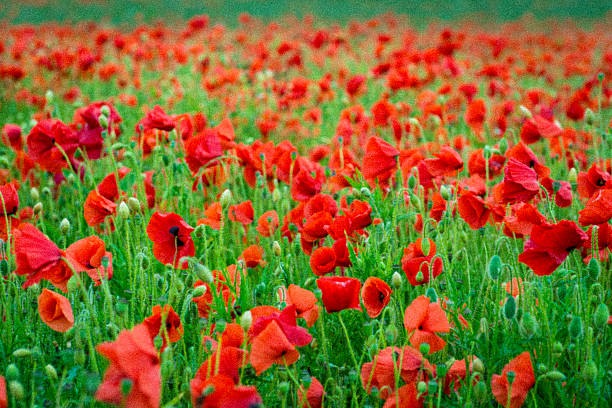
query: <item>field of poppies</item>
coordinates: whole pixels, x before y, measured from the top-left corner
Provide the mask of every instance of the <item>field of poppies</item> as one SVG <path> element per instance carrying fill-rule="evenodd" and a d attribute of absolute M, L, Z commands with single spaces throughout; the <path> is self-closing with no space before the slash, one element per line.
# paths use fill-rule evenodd
<path fill-rule="evenodd" d="M 132 26 L 93 22 L 0 25 L 0 407 L 178 407 L 217 408 L 294 407 L 605 407 L 612 398 L 612 273 L 612 14 L 586 24 L 529 18 L 489 26 L 474 20 L 414 27 L 405 15 L 387 13 L 373 18 L 334 23 L 309 16 L 263 20 L 244 13 L 233 27 L 202 14 L 181 23 L 156 22 Z"/>

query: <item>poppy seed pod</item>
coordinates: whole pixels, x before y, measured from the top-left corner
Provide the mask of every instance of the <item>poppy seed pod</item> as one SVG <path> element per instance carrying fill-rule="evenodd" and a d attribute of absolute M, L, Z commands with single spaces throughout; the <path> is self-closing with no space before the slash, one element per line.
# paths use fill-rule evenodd
<path fill-rule="evenodd" d="M 415 177 L 416 176 L 412 175 L 408 178 L 408 186 L 411 190 L 415 188 L 417 182 Z"/>
<path fill-rule="evenodd" d="M 569 170 L 568 175 L 568 182 L 572 183 L 576 183 L 577 181 L 577 170 L 573 167 Z"/>
<path fill-rule="evenodd" d="M 576 315 L 572 319 L 568 327 L 570 336 L 572 339 L 577 340 L 581 338 L 584 334 L 584 326 L 582 320 L 580 316 Z"/>
<path fill-rule="evenodd" d="M 562 373 L 560 371 L 554 370 L 549 372 L 545 375 L 545 377 L 546 379 L 552 381 L 564 381 L 566 380 L 566 376 Z"/>
<path fill-rule="evenodd" d="M 400 289 L 402 285 L 402 276 L 398 272 L 394 272 L 392 276 L 392 286 L 396 289 Z"/>
<path fill-rule="evenodd" d="M 107 116 L 101 115 L 98 117 L 98 121 L 100 125 L 103 129 L 107 129 L 109 124 Z"/>
<path fill-rule="evenodd" d="M 532 113 L 528 108 L 523 105 L 521 105 L 520 104 L 519 109 L 524 116 L 528 118 L 532 118 L 533 117 Z"/>
<path fill-rule="evenodd" d="M 423 381 L 419 381 L 417 385 L 417 390 L 419 394 L 423 394 L 423 393 L 427 392 L 427 384 Z"/>
<path fill-rule="evenodd" d="M 123 200 L 119 205 L 117 212 L 120 218 L 125 220 L 129 218 L 130 212 L 129 208 L 125 202 Z"/>
<path fill-rule="evenodd" d="M 204 265 L 200 263 L 195 263 L 193 267 L 193 270 L 197 277 L 201 280 L 206 283 L 212 283 L 213 281 L 213 276 L 209 268 Z"/>
<path fill-rule="evenodd" d="M 504 138 L 499 141 L 498 147 L 501 155 L 504 155 L 506 152 L 508 148 L 508 143 L 506 139 Z"/>
<path fill-rule="evenodd" d="M 583 364 L 582 373 L 585 382 L 593 382 L 597 376 L 598 374 L 598 368 L 596 364 L 593 360 L 590 360 Z"/>
<path fill-rule="evenodd" d="M 521 318 L 520 325 L 521 332 L 528 338 L 530 338 L 534 336 L 537 330 L 537 322 L 535 318 L 531 313 L 525 312 Z"/>
<path fill-rule="evenodd" d="M 597 259 L 593 257 L 589 262 L 587 269 L 589 277 L 594 281 L 598 280 L 599 277 L 601 272 L 601 268 L 598 260 Z"/>
<path fill-rule="evenodd" d="M 33 201 L 38 201 L 40 197 L 40 195 L 39 191 L 36 187 L 32 187 L 30 191 L 30 196 Z"/>
<path fill-rule="evenodd" d="M 474 395 L 476 400 L 480 402 L 484 402 L 485 401 L 489 398 L 487 390 L 487 387 L 484 381 L 479 381 L 474 387 Z"/>
<path fill-rule="evenodd" d="M 452 191 L 449 186 L 445 185 L 442 185 L 440 189 L 440 194 L 444 200 L 448 200 L 450 199 L 452 195 Z"/>
<path fill-rule="evenodd" d="M 32 355 L 32 351 L 30 349 L 24 348 L 21 348 L 14 350 L 12 354 L 14 357 L 19 358 L 28 357 Z"/>
<path fill-rule="evenodd" d="M 24 389 L 22 384 L 20 382 L 16 381 L 10 381 L 9 384 L 9 394 L 17 400 L 21 400 L 24 399 L 25 395 Z"/>
<path fill-rule="evenodd" d="M 140 201 L 137 198 L 133 197 L 129 197 L 127 203 L 128 207 L 132 212 L 136 213 L 140 211 L 141 209 L 141 205 Z"/>
<path fill-rule="evenodd" d="M 100 108 L 100 110 L 101 114 L 107 117 L 109 117 L 111 112 L 109 106 L 107 105 L 102 105 Z"/>
<path fill-rule="evenodd" d="M 484 362 L 483 364 L 482 360 L 477 357 L 472 361 L 472 370 L 473 372 L 482 373 L 480 374 L 484 373 L 485 369 Z"/>
<path fill-rule="evenodd" d="M 198 286 L 193 289 L 192 298 L 195 298 L 203 296 L 207 291 L 208 290 L 206 286 L 207 285 L 202 285 Z"/>
<path fill-rule="evenodd" d="M 273 241 L 273 245 L 272 243 L 273 248 L 273 252 L 276 257 L 280 257 L 282 253 L 281 247 L 278 241 Z"/>
<path fill-rule="evenodd" d="M 66 235 L 69 231 L 71 226 L 69 221 L 67 218 L 63 218 L 61 222 L 59 227 L 60 231 L 63 235 Z"/>
<path fill-rule="evenodd" d="M 489 277 L 493 280 L 496 280 L 499 276 L 501 272 L 502 268 L 502 264 L 501 259 L 498 255 L 493 255 L 490 260 L 488 266 L 488 273 Z"/>

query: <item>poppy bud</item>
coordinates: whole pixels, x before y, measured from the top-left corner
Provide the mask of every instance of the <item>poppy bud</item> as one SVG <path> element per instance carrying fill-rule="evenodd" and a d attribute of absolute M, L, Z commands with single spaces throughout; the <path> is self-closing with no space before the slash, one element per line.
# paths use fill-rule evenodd
<path fill-rule="evenodd" d="M 392 286 L 396 289 L 400 289 L 402 285 L 402 279 L 401 275 L 397 272 L 394 272 L 392 276 Z"/>
<path fill-rule="evenodd" d="M 128 395 L 130 392 L 133 386 L 133 382 L 131 379 L 127 378 L 123 378 L 121 381 L 120 386 L 121 392 L 124 397 Z"/>
<path fill-rule="evenodd" d="M 49 364 L 45 366 L 45 371 L 48 377 L 52 380 L 57 380 L 58 377 L 57 372 L 53 365 Z"/>
<path fill-rule="evenodd" d="M 531 112 L 528 108 L 523 105 L 520 105 L 519 108 L 523 115 L 528 118 L 532 118 L 532 116 L 533 116 Z"/>
<path fill-rule="evenodd" d="M 140 212 L 141 208 L 141 204 L 139 200 L 138 199 L 134 197 L 129 197 L 127 203 L 128 207 L 131 211 L 135 213 Z"/>
<path fill-rule="evenodd" d="M 10 381 L 9 384 L 9 392 L 11 396 L 18 400 L 22 400 L 25 396 L 24 389 L 21 383 L 17 381 Z"/>
<path fill-rule="evenodd" d="M 419 381 L 417 385 L 417 390 L 419 394 L 423 394 L 423 393 L 427 392 L 427 384 L 423 381 Z"/>
<path fill-rule="evenodd" d="M 602 72 L 599 72 L 597 77 L 600 82 L 602 82 L 604 80 L 605 76 L 606 75 Z"/>
<path fill-rule="evenodd" d="M 287 381 L 283 381 L 278 385 L 281 395 L 285 395 L 288 393 L 290 386 L 288 382 Z"/>
<path fill-rule="evenodd" d="M 36 215 L 40 214 L 42 212 L 43 208 L 43 204 L 40 202 L 38 202 L 34 205 L 33 209 L 33 213 Z"/>
<path fill-rule="evenodd" d="M 493 255 L 490 260 L 488 266 L 488 273 L 489 277 L 493 280 L 496 280 L 499 276 L 501 272 L 502 268 L 502 264 L 501 259 L 498 255 Z"/>
<path fill-rule="evenodd" d="M 534 316 L 530 312 L 525 312 L 521 318 L 520 324 L 520 328 L 523 334 L 528 338 L 530 338 L 534 336 L 537 330 L 537 322 Z"/>
<path fill-rule="evenodd" d="M 589 263 L 587 268 L 588 274 L 592 280 L 596 281 L 599 277 L 601 272 L 601 268 L 599 263 L 597 259 L 593 257 L 589 262 Z"/>
<path fill-rule="evenodd" d="M 506 152 L 508 148 L 508 143 L 506 139 L 504 138 L 499 141 L 498 146 L 499 150 L 501 155 L 504 155 Z"/>
<path fill-rule="evenodd" d="M 67 286 L 68 292 L 73 292 L 77 290 L 78 286 L 78 279 L 76 276 L 72 276 L 68 281 Z"/>
<path fill-rule="evenodd" d="M 371 192 L 370 192 L 369 188 L 365 187 L 362 187 L 360 190 L 360 192 L 361 196 L 365 197 L 369 197 L 371 196 Z"/>
<path fill-rule="evenodd" d="M 101 114 L 98 118 L 98 121 L 100 125 L 103 129 L 107 129 L 108 127 L 108 119 L 106 116 L 102 115 Z"/>
<path fill-rule="evenodd" d="M 516 301 L 514 297 L 513 296 L 509 296 L 506 300 L 503 310 L 503 314 L 506 319 L 511 320 L 515 317 L 517 309 Z"/>
<path fill-rule="evenodd" d="M 10 381 L 15 380 L 19 378 L 20 374 L 18 367 L 14 364 L 11 364 L 7 366 L 6 373 L 6 379 Z"/>
<path fill-rule="evenodd" d="M 40 197 L 39 191 L 36 187 L 32 187 L 30 191 L 30 197 L 31 197 L 33 201 L 38 201 Z"/>
<path fill-rule="evenodd" d="M 418 270 L 420 271 L 416 274 L 415 279 L 418 282 L 422 282 L 424 280 L 424 276 L 422 272 L 422 271 Z"/>
<path fill-rule="evenodd" d="M 451 198 L 452 192 L 450 188 L 446 185 L 442 185 L 440 189 L 440 194 L 444 200 L 448 200 Z"/>
<path fill-rule="evenodd" d="M 553 348 L 552 352 L 554 357 L 556 358 L 560 357 L 560 356 L 564 350 L 563 346 L 560 342 L 556 342 L 553 344 Z"/>
<path fill-rule="evenodd" d="M 118 214 L 120 218 L 125 220 L 129 218 L 130 212 L 129 208 L 125 202 L 123 201 L 122 201 L 119 206 L 117 210 L 117 214 Z"/>
<path fill-rule="evenodd" d="M 571 183 L 576 183 L 577 181 L 577 172 L 575 168 L 573 167 L 569 170 L 568 177 L 568 181 Z"/>
<path fill-rule="evenodd" d="M 281 193 L 279 188 L 275 188 L 272 194 L 272 198 L 274 202 L 279 202 L 282 197 Z"/>
<path fill-rule="evenodd" d="M 385 329 L 385 335 L 387 340 L 389 344 L 394 344 L 397 339 L 398 335 L 398 330 L 396 326 L 394 325 L 388 325 Z"/>
<path fill-rule="evenodd" d="M 559 371 L 555 370 L 548 372 L 545 376 L 546 379 L 552 381 L 565 381 L 566 377 L 564 374 Z"/>
<path fill-rule="evenodd" d="M 586 124 L 590 126 L 591 126 L 595 123 L 596 119 L 595 113 L 589 108 L 586 108 L 586 109 L 584 113 L 584 119 Z"/>
<path fill-rule="evenodd" d="M 100 109 L 102 115 L 109 117 L 110 115 L 110 109 L 108 105 L 102 105 Z"/>
<path fill-rule="evenodd" d="M 485 369 L 484 362 L 483 364 L 482 360 L 477 357 L 472 361 L 472 371 L 475 372 L 480 373 L 484 373 Z"/>
<path fill-rule="evenodd" d="M 492 153 L 491 147 L 487 145 L 487 146 L 484 147 L 483 152 L 483 156 L 485 160 L 487 160 L 491 157 Z"/>
<path fill-rule="evenodd" d="M 577 315 L 572 318 L 568 328 L 569 330 L 570 337 L 575 340 L 580 339 L 584 334 L 584 326 L 582 320 L 580 316 Z"/>
<path fill-rule="evenodd" d="M 232 194 L 231 190 L 227 189 L 225 189 L 221 195 L 220 199 L 220 203 L 223 208 L 224 208 L 228 207 L 232 200 Z"/>
<path fill-rule="evenodd" d="M 609 310 L 607 304 L 602 303 L 596 308 L 593 320 L 596 328 L 603 330 L 607 326 L 609 317 L 610 315 Z"/>
<path fill-rule="evenodd" d="M 240 319 L 240 323 L 241 327 L 245 330 L 245 332 L 249 330 L 252 324 L 252 315 L 251 311 L 247 311 L 241 315 Z"/>
<path fill-rule="evenodd" d="M 150 261 L 147 255 L 146 256 L 143 252 L 139 252 L 136 256 L 136 260 L 138 261 L 140 268 L 144 270 L 148 269 L 150 265 Z"/>
<path fill-rule="evenodd" d="M 438 296 L 437 298 L 437 294 L 434 288 L 433 287 L 429 287 L 426 292 L 425 294 L 430 300 L 433 303 L 437 302 Z"/>
<path fill-rule="evenodd" d="M 482 333 L 488 336 L 488 332 L 489 328 L 488 320 L 484 317 L 480 319 L 479 328 L 480 333 Z"/>
<path fill-rule="evenodd" d="M 479 381 L 474 387 L 474 395 L 476 400 L 480 402 L 485 402 L 488 398 L 487 391 L 487 387 L 484 381 Z"/>
<path fill-rule="evenodd" d="M 420 210 L 420 201 L 418 197 L 415 194 L 411 193 L 410 196 L 410 203 L 418 210 Z"/>
<path fill-rule="evenodd" d="M 583 377 L 586 382 L 593 382 L 597 376 L 598 374 L 598 369 L 596 364 L 593 360 L 589 360 L 583 365 L 582 372 Z"/>
<path fill-rule="evenodd" d="M 415 177 L 413 176 L 415 175 L 411 175 L 408 179 L 408 186 L 410 189 L 414 189 L 416 185 L 417 182 Z"/>
<path fill-rule="evenodd" d="M 421 354 L 425 355 L 429 354 L 430 349 L 430 345 L 428 343 L 424 342 L 422 343 L 421 343 L 419 347 L 419 352 L 420 350 Z"/>
<path fill-rule="evenodd" d="M 45 94 L 45 99 L 47 103 L 47 104 L 51 104 L 53 102 L 54 98 L 54 92 L 51 90 L 47 90 Z"/>
<path fill-rule="evenodd" d="M 32 351 L 26 348 L 20 348 L 13 351 L 13 356 L 17 358 L 28 357 L 32 355 Z"/>
<path fill-rule="evenodd" d="M 61 222 L 59 227 L 60 231 L 63 235 L 66 235 L 69 231 L 71 226 L 69 221 L 67 218 L 63 218 Z"/>
<path fill-rule="evenodd" d="M 513 371 L 508 371 L 507 374 L 507 379 L 509 384 L 512 385 L 516 377 L 516 373 Z"/>

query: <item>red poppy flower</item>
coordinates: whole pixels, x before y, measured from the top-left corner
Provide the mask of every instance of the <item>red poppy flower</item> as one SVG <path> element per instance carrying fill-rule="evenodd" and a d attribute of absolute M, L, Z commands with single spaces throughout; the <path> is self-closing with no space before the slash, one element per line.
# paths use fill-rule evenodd
<path fill-rule="evenodd" d="M 327 194 L 317 194 L 309 199 L 306 203 L 304 207 L 304 218 L 310 218 L 315 214 L 321 212 L 325 212 L 329 213 L 333 217 L 335 217 L 338 211 L 338 207 L 336 202 L 333 197 Z"/>
<path fill-rule="evenodd" d="M 475 99 L 469 103 L 465 112 L 464 119 L 466 123 L 474 132 L 478 134 L 482 132 L 483 126 L 486 116 L 486 107 L 485 103 L 483 99 Z"/>
<path fill-rule="evenodd" d="M 428 283 L 432 279 L 440 275 L 443 271 L 443 263 L 441 258 L 437 257 L 434 259 L 436 252 L 436 245 L 431 239 L 427 238 L 429 242 L 429 252 L 427 256 L 424 255 L 422 247 L 423 238 L 418 238 L 416 242 L 411 244 L 404 250 L 404 254 L 401 261 L 402 265 L 402 269 L 405 273 L 411 285 L 416 286 Z M 420 271 L 423 278 L 416 279 Z"/>
<path fill-rule="evenodd" d="M 310 256 L 310 266 L 314 274 L 318 276 L 322 276 L 327 274 L 331 272 L 335 269 L 336 265 L 336 254 L 333 248 L 327 247 L 319 247 L 314 250 Z"/>
<path fill-rule="evenodd" d="M 603 262 L 607 261 L 612 253 L 612 227 L 608 222 L 597 226 L 597 247 L 593 255 L 593 244 L 592 239 L 594 226 L 591 226 L 587 232 L 589 239 L 583 243 L 582 250 L 583 261 L 588 264 L 593 256 Z"/>
<path fill-rule="evenodd" d="M 258 266 L 265 266 L 267 263 L 262 259 L 264 251 L 262 247 L 258 245 L 251 245 L 243 250 L 242 254 L 240 255 L 239 259 L 244 260 L 245 264 L 248 268 L 254 268 Z"/>
<path fill-rule="evenodd" d="M 143 119 L 138 122 L 135 127 L 136 133 L 140 135 L 142 132 L 146 132 L 150 130 L 155 129 L 166 131 L 170 131 L 174 129 L 176 125 L 175 120 L 165 113 L 165 112 L 159 105 L 155 105 L 153 109 L 148 112 Z"/>
<path fill-rule="evenodd" d="M 451 329 L 446 315 L 438 303 L 432 303 L 428 297 L 424 296 L 419 296 L 406 308 L 404 318 L 404 326 L 410 336 L 410 342 L 413 347 L 418 348 L 423 343 L 428 343 L 430 347 L 430 353 L 434 353 L 444 348 L 446 342 L 435 333 L 448 333 Z"/>
<path fill-rule="evenodd" d="M 203 381 L 199 378 L 195 378 L 190 382 L 190 386 L 193 408 L 256 408 L 261 406 L 262 402 L 261 398 L 257 392 L 256 387 L 252 386 L 242 386 L 236 385 L 230 377 L 222 374 L 217 374 Z"/>
<path fill-rule="evenodd" d="M 597 191 L 605 187 L 608 182 L 612 177 L 606 172 L 602 170 L 594 163 L 587 172 L 580 172 L 577 176 L 577 190 L 581 198 L 589 198 Z"/>
<path fill-rule="evenodd" d="M 42 321 L 53 330 L 60 332 L 65 332 L 74 326 L 74 315 L 69 300 L 60 294 L 44 288 L 38 299 L 38 310 Z"/>
<path fill-rule="evenodd" d="M 273 235 L 279 225 L 279 219 L 277 214 L 275 210 L 271 210 L 264 213 L 259 217 L 256 229 L 262 237 L 269 237 Z"/>
<path fill-rule="evenodd" d="M 370 318 L 375 318 L 379 315 L 389 302 L 392 291 L 388 284 L 379 278 L 371 276 L 366 279 L 361 291 L 361 296 L 367 313 Z"/>
<path fill-rule="evenodd" d="M 23 148 L 23 140 L 21 127 L 19 125 L 6 123 L 2 128 L 1 135 L 1 139 L 3 144 L 11 147 L 15 151 L 21 151 Z"/>
<path fill-rule="evenodd" d="M 505 407 L 512 408 L 518 408 L 522 406 L 527 396 L 528 391 L 532 388 L 535 383 L 535 377 L 529 352 L 525 351 L 508 363 L 502 370 L 502 375 L 493 374 L 491 382 L 491 390 L 497 402 Z M 510 385 L 507 378 L 507 374 L 511 371 L 515 374 L 514 382 Z M 508 406 L 508 400 L 511 400 Z"/>
<path fill-rule="evenodd" d="M 112 254 L 105 249 L 105 243 L 98 236 L 91 236 L 77 241 L 70 245 L 66 250 L 66 256 L 69 261 L 76 272 L 86 272 L 96 285 L 100 285 L 102 279 L 111 279 L 113 274 L 112 261 Z M 102 261 L 104 257 L 108 258 L 108 266 L 104 268 Z"/>
<path fill-rule="evenodd" d="M 254 211 L 253 206 L 251 200 L 248 200 L 239 204 L 230 206 L 228 212 L 228 216 L 230 220 L 234 222 L 238 222 L 246 226 L 252 223 L 254 219 Z"/>
<path fill-rule="evenodd" d="M 457 206 L 460 216 L 469 225 L 471 229 L 479 229 L 485 226 L 490 217 L 490 210 L 482 198 L 470 192 L 465 192 L 458 198 Z"/>
<path fill-rule="evenodd" d="M 302 385 L 298 390 L 298 408 L 322 408 L 323 398 L 325 394 L 326 394 L 322 385 L 315 377 L 311 377 L 310 385 L 306 391 Z"/>
<path fill-rule="evenodd" d="M 387 181 L 394 173 L 397 169 L 398 163 L 398 159 L 400 152 L 390 144 L 378 137 L 369 138 L 365 147 L 365 153 L 361 170 L 364 178 L 369 181 L 374 181 L 378 179 L 379 183 L 385 185 Z"/>
<path fill-rule="evenodd" d="M 208 318 L 213 300 L 213 287 L 217 296 L 222 298 L 226 308 L 232 307 L 236 301 L 236 297 L 240 294 L 240 290 L 241 274 L 236 264 L 231 264 L 224 271 L 212 270 L 213 280 L 213 284 L 206 284 L 199 280 L 194 284 L 194 288 L 200 286 L 206 286 L 206 290 L 202 296 L 193 297 L 192 301 L 197 304 L 198 313 L 201 318 Z M 233 293 L 237 292 L 235 297 Z"/>
<path fill-rule="evenodd" d="M 504 217 L 504 234 L 510 237 L 522 238 L 531 235 L 532 228 L 536 225 L 545 224 L 547 220 L 545 216 L 539 212 L 536 206 L 528 203 L 518 203 L 510 207 L 511 211 L 511 214 Z"/>
<path fill-rule="evenodd" d="M 530 200 L 538 194 L 540 188 L 538 181 L 537 174 L 534 170 L 515 159 L 509 159 L 509 160 L 505 168 L 505 176 L 502 185 L 502 194 L 504 202 L 525 202 Z"/>
<path fill-rule="evenodd" d="M 191 257 L 195 255 L 195 247 L 190 234 L 193 232 L 194 228 L 187 224 L 180 215 L 173 213 L 161 213 L 156 211 L 152 216 L 147 226 L 147 235 L 153 243 L 153 253 L 156 259 L 164 264 L 172 264 L 175 268 L 184 269 L 187 267 L 187 262 L 181 262 L 181 257 Z"/>
<path fill-rule="evenodd" d="M 461 386 L 469 374 L 473 373 L 473 369 L 472 367 L 475 356 L 469 356 L 467 359 L 455 360 L 451 366 L 446 374 L 444 384 L 444 392 L 449 396 L 452 390 L 456 392 Z M 479 375 L 474 376 L 474 384 L 478 381 Z"/>
<path fill-rule="evenodd" d="M 608 222 L 612 217 L 612 188 L 608 189 L 601 189 L 595 192 L 589 199 L 583 209 L 578 212 L 579 216 L 579 222 L 582 226 L 602 224 Z"/>
<path fill-rule="evenodd" d="M 314 214 L 308 218 L 302 228 L 301 232 L 302 238 L 306 241 L 311 242 L 315 242 L 324 238 L 328 235 L 329 228 L 333 222 L 333 219 L 331 214 L 325 211 L 321 211 Z"/>
<path fill-rule="evenodd" d="M 16 215 L 19 208 L 19 199 L 17 191 L 17 187 L 15 182 L 7 183 L 0 186 L 0 216 L 9 216 Z M 6 220 L 0 218 L 0 222 L 6 223 Z"/>
<path fill-rule="evenodd" d="M 395 389 L 396 382 L 395 380 L 397 373 L 405 383 L 414 383 L 427 378 L 428 372 L 434 372 L 435 368 L 427 361 L 419 351 L 410 346 L 398 347 L 393 346 L 385 348 L 378 353 L 371 362 L 364 363 L 361 368 L 361 378 L 362 384 L 367 393 L 371 393 L 372 388 L 375 387 L 379 390 L 379 398 L 383 399 L 387 399 Z"/>
<path fill-rule="evenodd" d="M 497 154 L 492 154 L 488 161 L 485 161 L 484 156 L 484 152 L 483 148 L 472 151 L 468 160 L 468 170 L 470 175 L 477 175 L 484 179 L 487 175 L 486 168 L 488 162 L 489 174 L 490 179 L 500 174 L 503 170 L 506 159 L 504 156 Z"/>
<path fill-rule="evenodd" d="M 401 387 L 392 395 L 388 397 L 383 406 L 383 408 L 397 408 L 404 407 L 419 408 L 423 407 L 424 398 L 418 396 L 418 392 L 416 388 L 416 383 L 412 382 L 414 383 L 409 383 Z"/>
<path fill-rule="evenodd" d="M 102 196 L 111 201 L 116 201 L 119 197 L 120 192 L 118 183 L 114 171 L 105 177 L 97 186 L 97 190 Z M 127 174 L 131 172 L 131 169 L 127 167 L 122 167 L 118 169 L 117 174 L 120 180 L 124 178 Z"/>
<path fill-rule="evenodd" d="M 220 230 L 222 223 L 222 207 L 220 202 L 215 202 L 210 205 L 204 212 L 205 217 L 197 221 L 197 225 L 207 225 L 215 230 Z"/>
<path fill-rule="evenodd" d="M 314 166 L 314 162 L 312 170 L 303 167 L 295 176 L 291 184 L 291 197 L 297 201 L 306 201 L 320 192 L 322 189 L 325 178 L 324 172 L 320 165 Z"/>
<path fill-rule="evenodd" d="M 159 304 L 152 307 L 152 315 L 144 319 L 142 323 L 147 329 L 152 340 L 159 335 L 162 337 L 163 341 L 160 351 L 164 350 L 168 343 L 176 343 L 183 337 L 183 327 L 179 316 L 173 309 L 171 305 L 164 305 L 163 309 Z M 162 331 L 162 320 L 164 323 L 164 328 Z"/>
<path fill-rule="evenodd" d="M 26 223 L 22 223 L 13 231 L 14 237 L 14 246 L 17 268 L 14 272 L 18 275 L 27 275 L 27 279 L 22 286 L 25 288 L 37 283 L 42 279 L 48 280 L 55 286 L 65 292 L 67 291 L 67 283 L 73 273 L 61 258 L 65 254 L 40 231 L 30 224 Z"/>
<path fill-rule="evenodd" d="M 431 197 L 432 205 L 429 214 L 431 218 L 439 222 L 442 218 L 444 211 L 446 211 L 447 203 L 441 195 L 440 193 L 436 192 Z"/>
<path fill-rule="evenodd" d="M 348 309 L 360 309 L 359 296 L 361 287 L 361 283 L 358 279 L 349 277 L 337 277 L 324 277 L 318 278 L 316 282 L 318 287 L 322 293 L 322 300 L 327 312 L 330 313 Z"/>
<path fill-rule="evenodd" d="M 118 406 L 152 408 L 158 408 L 160 403 L 161 378 L 160 361 L 156 350 L 151 339 L 147 328 L 143 325 L 138 325 L 130 330 L 123 330 L 115 341 L 100 344 L 95 348 L 98 352 L 110 361 L 110 365 L 107 369 L 102 382 L 98 388 L 94 398 L 100 401 Z M 131 382 L 131 388 L 126 397 L 122 391 L 123 383 L 127 380 Z"/>
<path fill-rule="evenodd" d="M 546 223 L 533 226 L 530 238 L 525 244 L 523 253 L 519 255 L 518 260 L 531 268 L 536 275 L 549 275 L 557 269 L 573 249 L 580 247 L 588 238 L 585 232 L 580 229 L 575 222 L 567 220 L 562 220 L 556 224 L 550 224 Z"/>
<path fill-rule="evenodd" d="M 6 389 L 6 381 L 4 377 L 0 375 L 0 408 L 8 408 L 8 401 Z"/>
<path fill-rule="evenodd" d="M 28 135 L 27 140 L 28 154 L 32 160 L 39 164 L 43 169 L 53 173 L 58 173 L 63 168 L 69 166 L 64 155 L 71 159 L 78 146 L 78 138 L 75 132 L 66 125 L 57 119 L 47 119 L 37 123 L 32 129 Z"/>
<path fill-rule="evenodd" d="M 434 154 L 435 158 L 425 159 L 423 162 L 428 172 L 434 177 L 441 176 L 455 176 L 463 167 L 463 160 L 458 152 L 447 146 L 442 146 L 439 153 Z"/>
<path fill-rule="evenodd" d="M 549 199 L 554 201 L 557 206 L 561 208 L 569 207 L 571 205 L 573 197 L 572 192 L 572 188 L 569 182 L 565 181 L 556 181 L 548 177 L 544 177 L 540 179 L 541 185 L 545 188 L 548 195 Z M 558 189 L 556 192 L 553 185 L 558 183 Z M 545 198 L 545 196 L 542 192 L 542 197 Z"/>
<path fill-rule="evenodd" d="M 356 230 L 362 229 L 368 226 L 372 223 L 371 212 L 372 214 L 372 208 L 368 202 L 357 200 L 353 200 L 348 208 L 343 208 L 344 214 L 351 219 L 351 229 Z"/>
<path fill-rule="evenodd" d="M 251 344 L 250 362 L 258 376 L 274 364 L 283 365 L 292 365 L 299 357 L 299 352 L 294 345 L 288 339 L 276 320 L 273 320 L 254 338 Z"/>
<path fill-rule="evenodd" d="M 283 288 L 279 289 L 279 293 L 281 294 L 281 301 L 285 301 L 288 306 L 294 305 L 296 308 L 297 318 L 304 318 L 308 327 L 312 327 L 318 318 L 320 308 L 317 304 L 317 299 L 313 292 L 293 284 L 291 284 L 287 289 Z"/>
<path fill-rule="evenodd" d="M 91 190 L 87 197 L 84 204 L 84 217 L 88 225 L 95 226 L 105 222 L 106 217 L 113 215 L 115 213 L 117 205 L 113 202 L 103 196 L 95 190 Z"/>
<path fill-rule="evenodd" d="M 208 130 L 203 133 L 187 140 L 185 147 L 186 153 L 185 160 L 194 175 L 201 167 L 205 166 L 218 157 L 222 156 L 223 152 L 220 141 L 216 133 L 212 130 Z"/>
<path fill-rule="evenodd" d="M 505 153 L 506 158 L 516 160 L 528 167 L 533 169 L 539 177 L 545 177 L 550 175 L 550 169 L 540 163 L 537 157 L 532 150 L 521 141 L 515 145 Z"/>

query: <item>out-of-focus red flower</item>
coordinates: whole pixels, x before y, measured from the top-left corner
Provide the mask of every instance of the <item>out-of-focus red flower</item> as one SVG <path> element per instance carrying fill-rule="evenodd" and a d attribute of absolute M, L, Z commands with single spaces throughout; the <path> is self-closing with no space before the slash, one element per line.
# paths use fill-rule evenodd
<path fill-rule="evenodd" d="M 42 321 L 53 330 L 60 332 L 65 332 L 74 326 L 74 317 L 71 305 L 67 298 L 60 294 L 44 288 L 38 299 L 38 310 Z"/>
<path fill-rule="evenodd" d="M 502 405 L 511 408 L 518 408 L 522 406 L 527 396 L 528 391 L 532 388 L 535 383 L 535 377 L 529 352 L 525 351 L 508 363 L 502 370 L 502 375 L 493 374 L 491 382 L 491 390 L 497 402 Z M 507 375 L 511 371 L 516 375 L 511 386 L 508 380 Z M 510 405 L 507 405 L 510 398 Z"/>

